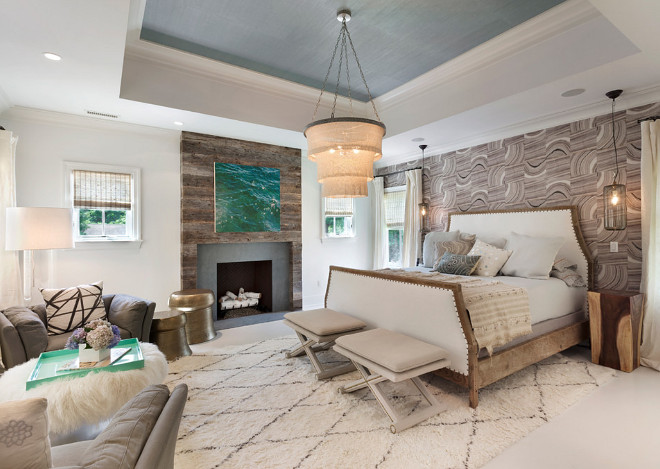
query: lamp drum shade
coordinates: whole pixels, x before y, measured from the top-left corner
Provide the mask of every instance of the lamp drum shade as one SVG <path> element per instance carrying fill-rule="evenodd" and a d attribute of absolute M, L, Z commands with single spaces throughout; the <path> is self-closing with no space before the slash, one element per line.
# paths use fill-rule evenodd
<path fill-rule="evenodd" d="M 66 249 L 74 247 L 71 209 L 63 208 L 19 207 L 6 208 L 6 237 L 5 250 L 12 250 Z"/>
<path fill-rule="evenodd" d="M 373 163 L 382 157 L 382 140 L 386 132 L 384 124 L 374 120 L 358 118 L 331 118 L 313 122 L 306 127 L 304 134 L 308 142 L 308 159 L 317 162 L 317 181 L 323 184 L 322 191 L 322 197 L 366 197 L 368 193 L 367 182 L 373 179 Z"/>

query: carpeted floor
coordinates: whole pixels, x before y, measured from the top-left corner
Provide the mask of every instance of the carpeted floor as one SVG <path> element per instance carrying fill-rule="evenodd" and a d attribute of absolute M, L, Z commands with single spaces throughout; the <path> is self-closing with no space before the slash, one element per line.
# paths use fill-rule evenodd
<path fill-rule="evenodd" d="M 426 379 L 430 390 L 449 407 L 447 411 L 399 434 L 390 434 L 388 420 L 371 394 L 365 390 L 343 395 L 336 391 L 341 382 L 357 378 L 356 372 L 326 381 L 316 381 L 306 357 L 285 359 L 282 351 L 293 347 L 298 342 L 293 335 L 252 344 L 222 348 L 212 354 L 188 356 L 171 363 L 167 383 L 171 388 L 182 381 L 188 384 L 190 392 L 179 432 L 175 461 L 176 468 L 315 468 L 473 468 L 480 467 L 509 446 L 615 376 L 613 370 L 563 356 L 559 354 L 480 391 L 480 406 L 475 410 L 469 408 L 467 391 L 432 375 Z M 399 404 L 411 410 L 416 406 L 418 393 L 414 387 L 398 384 L 391 387 Z M 324 361 L 338 361 L 340 357 L 331 351 L 322 354 Z"/>

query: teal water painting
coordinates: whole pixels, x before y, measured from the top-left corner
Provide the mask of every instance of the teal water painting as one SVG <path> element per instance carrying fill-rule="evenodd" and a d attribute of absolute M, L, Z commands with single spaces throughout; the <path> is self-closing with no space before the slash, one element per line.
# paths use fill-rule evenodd
<path fill-rule="evenodd" d="M 280 169 L 272 168 L 223 163 L 216 162 L 214 167 L 215 181 L 215 231 L 224 233 L 231 232 L 267 232 L 280 231 Z"/>

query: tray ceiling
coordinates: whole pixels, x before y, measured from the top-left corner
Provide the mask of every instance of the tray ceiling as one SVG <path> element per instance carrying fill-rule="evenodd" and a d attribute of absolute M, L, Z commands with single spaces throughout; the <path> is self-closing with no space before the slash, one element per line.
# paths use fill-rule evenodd
<path fill-rule="evenodd" d="M 340 26 L 335 18 L 337 9 L 345 5 L 339 1 L 279 0 L 272 1 L 254 0 L 231 1 L 203 0 L 146 0 L 140 39 L 320 89 L 322 85 Z M 350 3 L 353 17 L 348 26 L 371 92 L 374 97 L 382 95 L 563 2 L 564 0 L 418 0 L 413 2 L 404 0 L 358 0 Z M 364 101 L 368 99 L 353 58 L 349 70 L 353 97 Z M 333 73 L 328 81 L 328 89 L 334 91 L 337 76 Z M 348 96 L 343 72 L 341 94 Z"/>

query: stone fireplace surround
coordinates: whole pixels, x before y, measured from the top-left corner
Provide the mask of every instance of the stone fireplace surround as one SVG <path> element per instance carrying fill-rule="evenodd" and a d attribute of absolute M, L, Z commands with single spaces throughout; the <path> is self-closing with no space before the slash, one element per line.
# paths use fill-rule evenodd
<path fill-rule="evenodd" d="M 217 277 L 217 267 L 218 263 L 257 261 L 263 261 L 268 260 L 272 261 L 272 312 L 292 310 L 289 296 L 290 282 L 290 243 L 283 243 L 273 242 L 271 243 L 234 243 L 198 245 L 197 288 L 213 290 L 216 297 L 216 302 L 213 307 L 214 318 L 218 319 L 218 298 L 224 294 L 225 290 L 217 291 L 218 286 Z M 238 294 L 238 290 L 232 293 Z"/>
<path fill-rule="evenodd" d="M 181 142 L 181 289 L 205 288 L 218 289 L 201 285 L 197 267 L 206 255 L 200 256 L 200 251 L 206 252 L 207 245 L 228 244 L 230 253 L 242 244 L 268 245 L 284 244 L 288 250 L 288 275 L 284 278 L 287 282 L 288 303 L 291 310 L 301 309 L 302 305 L 301 161 L 301 151 L 296 149 L 182 131 Z M 281 230 L 277 232 L 215 233 L 214 212 L 214 162 L 270 167 L 280 169 Z M 234 258 L 230 261 L 214 261 L 214 271 L 217 262 L 233 262 L 239 260 Z"/>

